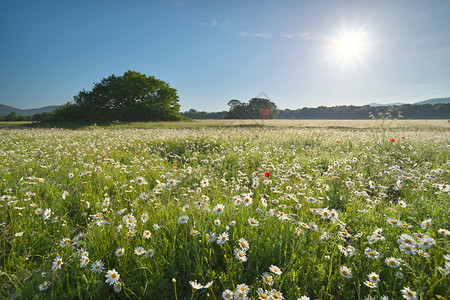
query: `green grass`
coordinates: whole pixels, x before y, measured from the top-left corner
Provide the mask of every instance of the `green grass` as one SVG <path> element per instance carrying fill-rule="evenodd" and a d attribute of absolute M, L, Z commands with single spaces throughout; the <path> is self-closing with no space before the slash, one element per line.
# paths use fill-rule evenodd
<path fill-rule="evenodd" d="M 424 299 L 449 297 L 449 255 L 449 135 L 447 121 L 387 122 L 351 121 L 274 121 L 261 124 L 250 121 L 197 121 L 180 123 L 147 123 L 84 127 L 79 130 L 38 128 L 19 130 L 0 130 L 1 209 L 0 220 L 0 298 L 92 298 L 221 299 L 225 290 L 235 291 L 240 284 L 248 285 L 247 297 L 259 298 L 258 292 L 283 294 L 285 299 L 296 299 L 305 294 L 312 299 L 364 299 L 367 295 L 399 299 L 406 287 Z M 114 269 L 120 274 L 120 292 L 105 282 L 107 271 Z M 372 271 L 380 277 L 374 290 L 366 286 Z M 400 247 L 399 240 L 410 240 L 415 255 Z M 101 261 L 105 267 L 100 274 L 90 271 L 94 261 Z M 228 239 L 222 244 L 208 239 L 213 233 L 216 237 L 228 233 Z M 392 268 L 384 261 L 391 257 L 402 260 L 397 268 Z M 212 282 L 209 288 L 192 289 L 191 280 L 203 285 Z M 346 265 L 351 271 L 351 278 L 345 278 L 339 270 Z M 377 259 L 367 258 L 367 248 L 379 253 Z M 152 253 L 148 256 L 135 254 L 139 246 Z M 263 280 L 266 272 L 272 277 L 271 286 Z M 61 268 L 53 268 L 57 257 L 62 258 Z M 282 272 L 280 276 L 269 270 L 276 265 Z M 249 244 L 248 250 L 239 243 L 242 238 Z M 126 252 L 120 257 L 115 254 L 120 247 Z M 239 260 L 235 251 L 240 251 L 246 260 Z M 219 214 L 213 211 L 220 204 L 224 205 Z M 51 283 L 45 290 L 38 288 L 45 282 Z M 86 266 L 82 265 L 82 257 L 90 259 Z M 178 221 L 186 215 L 186 224 Z M 146 231 L 150 232 L 150 238 L 143 237 Z M 430 226 L 422 224 L 430 218 Z M 396 219 L 399 226 L 391 224 Z"/>

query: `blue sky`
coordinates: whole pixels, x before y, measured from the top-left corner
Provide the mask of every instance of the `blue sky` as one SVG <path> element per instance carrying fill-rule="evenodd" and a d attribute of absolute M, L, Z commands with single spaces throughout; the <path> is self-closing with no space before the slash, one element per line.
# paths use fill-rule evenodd
<path fill-rule="evenodd" d="M 133 0 L 47 1 L 10 0 L 0 3 L 0 103 L 24 109 L 63 104 L 69 101 L 81 90 L 91 90 L 94 83 L 112 74 L 121 75 L 128 69 L 154 76 L 169 83 L 178 90 L 182 112 L 191 108 L 208 111 L 228 110 L 228 100 L 237 99 L 245 102 L 263 92 L 281 108 L 291 108 L 342 105 L 363 105 L 373 102 L 384 103 L 401 102 L 410 103 L 424 99 L 450 96 L 450 0 L 298 1 L 278 0 L 238 1 L 208 0 L 190 1 L 186 0 L 156 1 Z"/>

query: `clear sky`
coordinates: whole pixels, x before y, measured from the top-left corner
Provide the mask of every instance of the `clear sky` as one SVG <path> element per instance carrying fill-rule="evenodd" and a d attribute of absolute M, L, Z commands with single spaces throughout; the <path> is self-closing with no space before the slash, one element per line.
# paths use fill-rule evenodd
<path fill-rule="evenodd" d="M 372 0 L 368 1 L 274 0 L 159 0 L 40 0 L 6 0 L 0 2 L 0 103 L 24 109 L 68 103 L 81 90 L 91 90 L 94 83 L 112 74 L 121 75 L 128 69 L 154 76 L 169 83 L 178 90 L 182 112 L 191 108 L 199 110 L 214 111 L 228 110 L 227 102 L 234 98 L 245 102 L 263 92 L 281 109 L 341 105 L 364 105 L 372 102 L 385 103 L 400 102 L 411 103 L 425 99 L 450 96 L 450 0 Z"/>

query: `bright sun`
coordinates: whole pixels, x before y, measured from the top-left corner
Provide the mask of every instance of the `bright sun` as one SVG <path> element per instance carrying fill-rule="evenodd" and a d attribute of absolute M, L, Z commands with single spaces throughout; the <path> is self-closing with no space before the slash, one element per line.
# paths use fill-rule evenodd
<path fill-rule="evenodd" d="M 359 55 L 362 47 L 362 43 L 358 37 L 354 37 L 348 36 L 350 37 L 345 37 L 338 41 L 337 44 L 338 50 L 341 56 L 347 57 L 355 56 Z"/>
<path fill-rule="evenodd" d="M 337 37 L 329 38 L 330 46 L 330 56 L 334 58 L 337 63 L 341 64 L 345 67 L 351 64 L 364 63 L 365 54 L 367 53 L 368 44 L 366 32 L 362 31 L 353 31 L 345 30 L 339 33 L 335 36 Z"/>

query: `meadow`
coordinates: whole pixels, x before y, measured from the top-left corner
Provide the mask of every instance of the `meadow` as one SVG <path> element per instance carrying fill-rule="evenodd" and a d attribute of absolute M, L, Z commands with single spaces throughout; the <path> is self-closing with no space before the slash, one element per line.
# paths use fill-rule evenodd
<path fill-rule="evenodd" d="M 450 124 L 447 120 L 433 121 L 337 121 L 307 120 L 301 121 L 276 120 L 272 121 L 207 121 L 176 123 L 142 123 L 84 127 L 76 130 L 49 128 L 0 129 L 0 298 L 21 299 L 93 299 L 118 298 L 181 299 L 449 299 L 450 263 L 450 184 Z"/>

